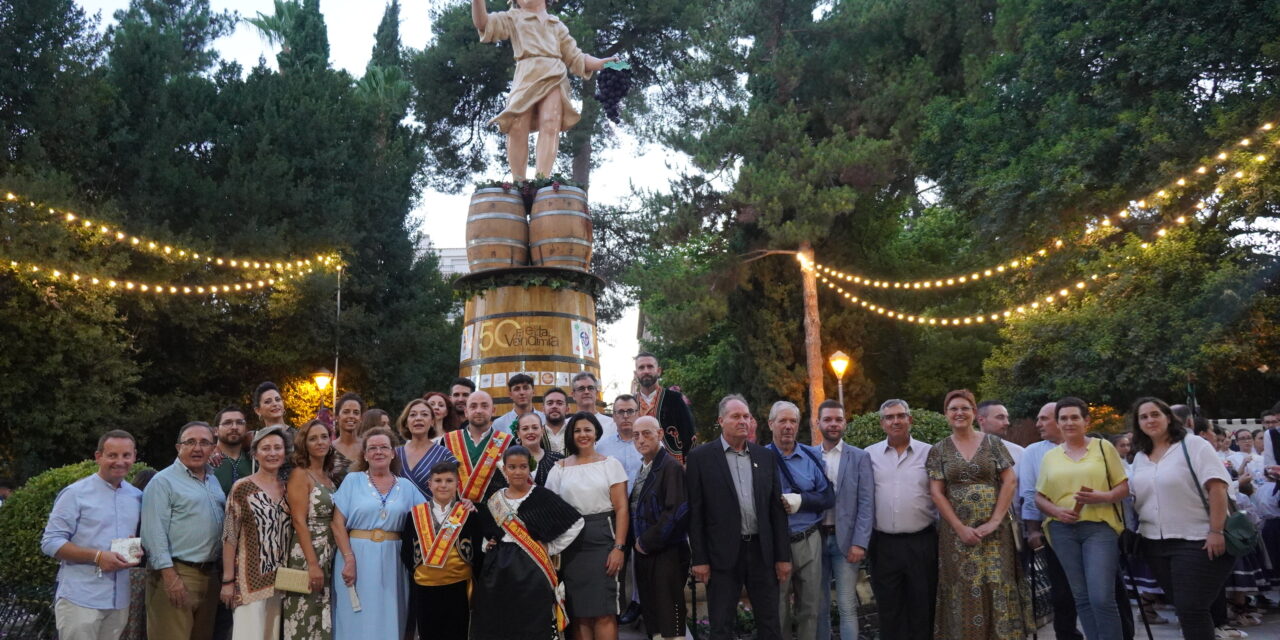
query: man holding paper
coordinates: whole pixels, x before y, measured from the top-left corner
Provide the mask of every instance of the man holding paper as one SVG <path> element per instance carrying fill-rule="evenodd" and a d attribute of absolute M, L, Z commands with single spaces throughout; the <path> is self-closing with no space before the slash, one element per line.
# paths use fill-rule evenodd
<path fill-rule="evenodd" d="M 767 421 L 774 439 L 768 448 L 775 456 L 781 482 L 783 507 L 788 515 L 792 569 L 789 578 L 781 583 L 779 600 L 781 626 L 784 637 L 791 637 L 793 624 L 797 638 L 816 638 L 819 613 L 827 614 L 829 606 L 819 606 L 830 599 L 828 586 L 822 584 L 822 538 L 819 530 L 826 511 L 835 505 L 835 492 L 826 475 L 821 450 L 797 442 L 796 437 L 800 424 L 800 411 L 794 403 L 778 400 L 771 408 Z"/>
<path fill-rule="evenodd" d="M 58 636 L 63 640 L 118 640 L 126 624 L 130 602 L 129 568 L 137 566 L 141 558 L 141 546 L 136 537 L 140 518 L 142 492 L 124 480 L 137 457 L 134 437 L 122 430 L 111 430 L 100 436 L 94 458 L 98 465 L 97 472 L 72 484 L 60 492 L 54 504 L 42 538 L 41 547 L 44 553 L 59 560 L 58 587 L 54 608 Z"/>

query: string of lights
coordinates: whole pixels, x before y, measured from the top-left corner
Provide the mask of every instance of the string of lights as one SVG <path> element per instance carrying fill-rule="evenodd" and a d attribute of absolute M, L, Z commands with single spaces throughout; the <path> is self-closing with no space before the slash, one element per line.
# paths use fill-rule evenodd
<path fill-rule="evenodd" d="M 135 250 L 147 252 L 173 260 L 201 263 L 222 268 L 280 273 L 308 271 L 317 266 L 324 268 L 339 267 L 342 262 L 338 253 L 324 253 L 309 257 L 289 257 L 270 259 L 257 259 L 211 255 L 190 248 L 180 247 L 131 234 L 107 224 L 78 216 L 72 212 L 44 206 L 11 192 L 6 192 L 5 199 L 10 202 L 25 204 L 35 210 L 45 209 L 47 213 L 65 223 L 69 229 L 79 230 L 106 240 L 123 244 Z"/>
<path fill-rule="evenodd" d="M 849 303 L 858 305 L 872 312 L 893 320 L 922 325 L 954 327 L 1001 323 L 1048 307 L 1086 289 L 1101 277 L 1097 274 L 1093 274 L 1069 287 L 1065 287 L 1054 293 L 1050 293 L 1024 304 L 994 312 L 980 312 L 972 315 L 948 317 L 931 316 L 923 314 L 913 314 L 882 306 L 858 296 L 848 291 L 821 273 L 817 273 L 817 278 Z"/>
<path fill-rule="evenodd" d="M 1168 185 L 1129 205 L 1115 214 L 1099 216 L 1086 225 L 1083 236 L 1117 232 L 1120 220 L 1158 212 L 1165 204 L 1176 201 L 1193 183 L 1222 168 L 1221 178 L 1239 180 L 1247 177 L 1247 171 L 1237 167 L 1235 171 L 1221 167 L 1226 163 L 1245 160 L 1259 166 L 1272 158 L 1256 149 L 1277 144 L 1277 140 L 1266 138 L 1276 127 L 1269 122 L 1257 127 L 1254 137 L 1246 137 L 1213 156 L 1209 162 L 1199 166 L 1189 174 L 1172 179 Z M 825 265 L 815 263 L 814 267 L 823 273 L 853 285 L 871 288 L 919 291 L 956 287 L 1019 270 L 1025 270 L 1039 263 L 1051 253 L 1070 246 L 1063 239 L 1055 239 L 1052 243 L 1028 255 L 967 272 L 923 279 L 902 281 L 869 277 L 844 271 Z M 1187 215 L 1179 215 L 1155 230 L 1156 237 L 1164 237 L 1173 226 L 1186 225 L 1190 220 Z M 1199 199 L 1194 206 L 1196 210 L 1204 210 L 1208 204 L 1207 199 Z M 1214 192 L 1221 195 L 1223 188 L 1217 187 Z"/>
<path fill-rule="evenodd" d="M 239 292 L 247 293 L 267 290 L 307 276 L 314 273 L 314 268 L 298 268 L 287 274 L 261 279 L 222 283 L 171 283 L 137 282 L 131 279 L 84 274 L 74 270 L 56 268 L 28 262 L 8 261 L 8 268 L 20 276 L 34 280 L 76 286 L 95 287 L 114 291 L 161 295 L 215 295 Z M 339 265 L 335 268 L 340 271 L 343 267 Z"/>

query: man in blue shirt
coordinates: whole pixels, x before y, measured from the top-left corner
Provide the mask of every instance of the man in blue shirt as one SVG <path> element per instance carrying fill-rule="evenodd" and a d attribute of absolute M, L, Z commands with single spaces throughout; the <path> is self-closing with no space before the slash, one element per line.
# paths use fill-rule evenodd
<path fill-rule="evenodd" d="M 771 408 L 767 421 L 774 440 L 768 447 L 775 455 L 781 480 L 782 498 L 788 517 L 793 572 L 781 583 L 779 600 L 781 626 L 784 637 L 791 637 L 793 624 L 796 638 L 816 638 L 819 611 L 826 613 L 830 607 L 819 605 L 830 600 L 829 592 L 822 583 L 822 539 L 819 531 L 826 511 L 835 505 L 835 493 L 826 475 L 821 451 L 796 441 L 800 423 L 800 411 L 794 403 L 779 400 Z M 794 603 L 789 602 L 794 594 Z"/>
<path fill-rule="evenodd" d="M 516 424 L 520 417 L 531 412 L 536 413 L 541 416 L 544 424 L 546 423 L 546 414 L 534 408 L 533 403 L 534 393 L 533 378 L 529 375 L 522 373 L 515 373 L 508 380 L 509 396 L 513 403 L 513 409 L 492 421 L 496 428 L 514 434 L 516 430 Z"/>
<path fill-rule="evenodd" d="M 172 465 L 159 472 L 147 486 L 143 496 L 142 542 L 151 571 L 146 584 L 148 637 L 170 640 L 208 640 L 212 636 L 219 591 L 219 561 L 226 498 L 217 479 L 207 462 L 216 445 L 214 432 L 207 422 L 189 422 L 180 429 L 177 446 L 178 457 Z M 233 581 L 235 576 L 222 576 L 222 580 Z"/>
<path fill-rule="evenodd" d="M 617 459 L 622 465 L 627 476 L 627 491 L 630 496 L 643 462 L 643 458 L 636 446 L 634 435 L 634 425 L 639 413 L 639 404 L 636 398 L 629 394 L 623 394 L 616 397 L 612 405 L 616 431 L 611 434 L 604 434 L 597 444 L 596 449 L 600 454 Z M 624 625 L 633 623 L 639 616 L 640 611 L 639 604 L 634 600 L 637 596 L 634 578 L 635 568 L 629 553 L 623 572 L 623 584 L 619 592 L 620 600 L 620 611 L 619 622 Z"/>
<path fill-rule="evenodd" d="M 137 457 L 134 437 L 122 430 L 111 430 L 100 436 L 94 456 L 99 471 L 62 489 L 56 499 L 43 534 L 41 548 L 44 553 L 59 560 L 58 585 L 54 610 L 59 638 L 63 640 L 117 640 L 126 626 L 130 601 L 129 568 L 138 565 L 127 557 L 112 550 L 112 540 L 135 537 L 140 519 L 142 492 L 124 480 Z"/>

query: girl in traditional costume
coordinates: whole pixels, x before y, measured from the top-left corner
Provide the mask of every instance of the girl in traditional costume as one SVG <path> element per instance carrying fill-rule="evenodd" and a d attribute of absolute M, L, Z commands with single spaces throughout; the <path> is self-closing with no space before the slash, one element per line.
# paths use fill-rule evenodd
<path fill-rule="evenodd" d="M 525 447 L 511 446 L 503 454 L 503 471 L 509 486 L 496 492 L 476 514 L 490 549 L 484 556 L 481 575 L 473 598 L 474 610 L 470 636 L 472 640 L 543 640 L 560 637 L 567 622 L 563 606 L 563 595 L 551 558 L 567 547 L 582 530 L 583 520 L 576 510 L 551 491 L 532 484 L 529 471 L 531 455 Z"/>

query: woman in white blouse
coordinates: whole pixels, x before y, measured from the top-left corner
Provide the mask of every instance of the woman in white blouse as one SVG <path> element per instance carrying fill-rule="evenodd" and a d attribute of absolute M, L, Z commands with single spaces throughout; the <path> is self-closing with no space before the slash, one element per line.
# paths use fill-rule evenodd
<path fill-rule="evenodd" d="M 1223 529 L 1227 515 L 1227 487 L 1230 479 L 1213 446 L 1201 438 L 1191 437 L 1166 403 L 1148 396 L 1135 402 L 1132 413 L 1135 455 L 1130 482 L 1135 498 L 1143 555 L 1164 592 L 1171 597 L 1185 638 L 1189 640 L 1212 640 L 1216 635 L 1210 607 L 1221 591 L 1234 565 L 1234 558 L 1226 553 Z M 1202 485 L 1198 491 L 1192 472 Z M 1201 491 L 1208 500 L 1207 510 Z"/>
<path fill-rule="evenodd" d="M 568 421 L 568 436 L 565 442 L 566 458 L 555 463 L 547 479 L 547 488 L 556 493 L 581 513 L 585 523 L 582 532 L 562 554 L 562 572 L 566 590 L 567 610 L 574 628 L 573 637 L 580 640 L 616 640 L 618 636 L 616 617 L 619 613 L 619 578 L 623 563 L 628 524 L 627 475 L 621 463 L 596 451 L 596 444 L 603 434 L 602 426 L 593 413 L 577 412 Z"/>

